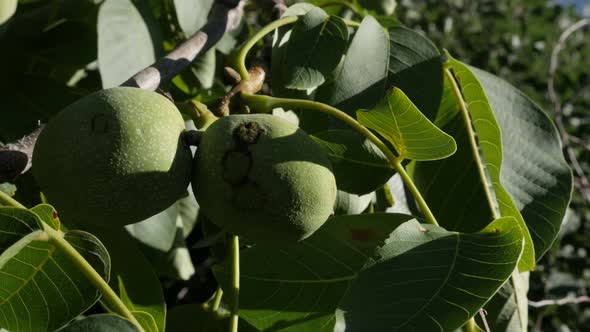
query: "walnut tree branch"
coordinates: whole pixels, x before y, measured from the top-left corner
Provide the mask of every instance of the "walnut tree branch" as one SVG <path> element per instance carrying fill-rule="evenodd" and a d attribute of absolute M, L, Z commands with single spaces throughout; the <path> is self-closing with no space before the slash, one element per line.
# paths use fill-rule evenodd
<path fill-rule="evenodd" d="M 121 85 L 130 86 L 155 91 L 161 84 L 170 80 L 191 64 L 196 58 L 207 51 L 221 39 L 225 33 L 238 27 L 242 17 L 245 0 L 216 0 L 212 8 L 206 25 L 192 36 L 185 42 L 155 63 L 139 72 Z M 30 169 L 33 150 L 36 140 L 44 126 L 40 126 L 35 131 L 13 144 L 0 145 L 0 183 L 13 180 Z"/>

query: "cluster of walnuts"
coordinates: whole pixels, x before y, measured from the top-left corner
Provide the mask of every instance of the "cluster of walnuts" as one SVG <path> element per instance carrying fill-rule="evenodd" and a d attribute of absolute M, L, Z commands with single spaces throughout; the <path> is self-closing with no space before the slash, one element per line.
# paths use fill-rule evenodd
<path fill-rule="evenodd" d="M 77 225 L 91 225 L 105 227 L 118 227 L 143 220 L 165 209 L 184 195 L 190 182 L 203 214 L 224 230 L 261 244 L 279 244 L 285 241 L 296 241 L 306 238 L 319 228 L 333 212 L 337 189 L 329 159 L 319 145 L 298 127 L 278 117 L 264 114 L 232 115 L 219 118 L 203 132 L 194 159 L 189 145 L 183 138 L 186 132 L 183 118 L 175 105 L 166 98 L 154 92 L 128 87 L 119 87 L 100 91 L 85 97 L 64 109 L 48 123 L 38 139 L 33 156 L 33 173 L 49 202 L 55 206 L 65 221 Z"/>

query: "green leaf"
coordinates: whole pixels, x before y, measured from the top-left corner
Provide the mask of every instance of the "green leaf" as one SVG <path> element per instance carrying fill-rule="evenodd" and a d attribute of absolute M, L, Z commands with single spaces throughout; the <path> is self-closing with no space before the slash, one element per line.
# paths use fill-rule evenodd
<path fill-rule="evenodd" d="M 453 138 L 442 131 L 430 122 L 415 106 L 401 90 L 394 87 L 379 104 L 369 111 L 357 111 L 357 118 L 360 123 L 367 127 L 376 131 L 391 143 L 397 151 L 400 160 L 408 159 L 413 160 L 434 160 L 446 158 L 454 153 L 457 147 Z"/>
<path fill-rule="evenodd" d="M 528 300 L 527 296 L 529 280 L 529 272 L 519 273 L 516 270 L 511 277 L 485 306 L 486 315 L 486 319 L 491 331 L 512 332 L 519 332 L 527 330 L 528 322 Z M 478 314 L 475 319 L 480 327 L 485 326 Z"/>
<path fill-rule="evenodd" d="M 346 49 L 348 38 L 348 29 L 343 20 L 335 16 L 328 16 L 322 9 L 315 7 L 298 20 L 292 30 L 284 58 L 283 73 L 284 84 L 287 88 L 303 90 L 314 88 L 324 83 L 338 65 Z"/>
<path fill-rule="evenodd" d="M 194 76 L 202 89 L 210 89 L 213 85 L 215 77 L 216 67 L 216 52 L 214 47 L 206 52 L 201 56 L 197 57 L 190 67 L 190 71 Z"/>
<path fill-rule="evenodd" d="M 38 216 L 40 220 L 51 227 L 56 230 L 60 230 L 61 228 L 60 220 L 59 220 L 57 212 L 51 205 L 47 204 L 40 204 L 30 209 L 30 211 L 34 213 Z"/>
<path fill-rule="evenodd" d="M 392 231 L 398 226 L 413 217 L 407 215 L 385 214 L 365 214 L 367 215 L 340 216 L 331 218 L 315 233 L 304 241 L 275 250 L 259 247 L 254 247 L 241 253 L 241 261 L 240 316 L 260 330 L 279 330 L 283 328 L 301 331 L 332 331 L 334 324 L 334 311 L 361 269 L 369 262 L 372 262 L 375 248 L 382 245 Z M 228 289 L 230 277 L 229 272 L 231 263 L 226 261 L 223 265 L 215 267 L 216 276 L 224 289 Z"/>
<path fill-rule="evenodd" d="M 564 159 L 558 134 L 552 122 L 539 106 L 510 84 L 491 74 L 475 68 L 471 68 L 485 92 L 493 112 L 500 126 L 504 150 L 500 180 L 510 195 L 525 221 L 532 237 L 536 257 L 538 261 L 551 246 L 557 236 L 570 200 L 573 184 L 571 171 Z"/>
<path fill-rule="evenodd" d="M 452 331 L 461 326 L 485 304 L 511 275 L 519 260 L 523 246 L 522 233 L 512 217 L 498 219 L 479 233 L 471 234 L 449 232 L 437 226 L 421 224 L 414 220 L 406 222 L 393 232 L 384 246 L 377 250 L 378 257 L 374 263 L 366 267 L 351 286 L 339 309 L 346 331 Z"/>
<path fill-rule="evenodd" d="M 111 314 L 99 314 L 85 317 L 75 321 L 63 328 L 58 330 L 58 332 L 115 332 L 113 331 L 122 332 L 140 332 L 138 328 L 131 322 L 119 316 Z"/>
<path fill-rule="evenodd" d="M 111 254 L 112 266 L 112 272 L 110 285 L 119 295 L 124 304 L 128 307 L 140 323 L 146 332 L 152 332 L 165 331 L 166 307 L 160 282 L 148 261 L 138 248 L 133 239 L 124 228 L 110 228 L 92 227 L 91 231 L 99 238 Z"/>
<path fill-rule="evenodd" d="M 178 204 L 176 203 L 165 210 L 143 221 L 125 226 L 130 235 L 140 242 L 149 247 L 160 251 L 167 252 L 172 246 L 176 233 L 177 225 L 176 225 L 178 214 Z"/>
<path fill-rule="evenodd" d="M 189 326 L 191 332 L 225 332 L 228 330 L 229 322 L 229 315 L 222 316 L 218 313 L 214 313 L 209 311 L 205 311 L 201 305 L 193 304 L 189 304 L 187 305 L 181 305 L 173 307 L 168 313 L 167 323 L 166 327 L 168 332 L 186 332 Z M 258 330 L 250 326 L 244 321 L 240 319 L 238 324 L 240 332 L 249 332 L 258 331 Z"/>
<path fill-rule="evenodd" d="M 80 270 L 70 257 L 50 241 L 48 235 L 44 233 L 41 220 L 35 213 L 22 209 L 5 207 L 0 209 L 0 246 L 2 250 L 0 257 L 0 316 L 0 326 L 12 331 L 53 331 L 87 310 L 99 299 L 100 293 Z M 63 238 L 72 245 L 104 279 L 108 280 L 110 269 L 109 255 L 98 239 L 91 234 L 80 231 L 66 231 Z"/>
<path fill-rule="evenodd" d="M 523 270 L 533 270 L 535 263 L 535 253 L 532 241 L 521 215 L 501 183 L 500 172 L 503 167 L 503 146 L 500 130 L 481 84 L 467 66 L 449 57 L 448 64 L 461 90 L 461 100 L 457 100 L 450 79 L 446 79 L 445 93 L 437 122 L 458 141 L 459 150 L 453 157 L 439 162 L 427 163 L 417 163 L 413 173 L 418 187 L 442 226 L 448 229 L 465 232 L 472 232 L 484 227 L 497 216 L 513 216 L 523 230 L 525 238 L 525 248 L 519 268 Z M 460 114 L 463 106 L 469 114 L 468 120 Z M 473 148 L 470 137 L 477 138 L 477 146 Z M 459 173 L 461 181 L 456 180 Z"/>
<path fill-rule="evenodd" d="M 385 183 L 393 175 L 394 170 L 389 167 L 389 161 L 378 148 L 365 137 L 354 131 L 348 130 L 335 129 L 319 132 L 311 136 L 326 152 L 332 163 L 333 171 L 336 177 L 337 187 L 341 190 L 354 194 L 367 194 L 374 191 Z M 358 176 L 360 174 L 364 175 L 362 177 Z"/>
<path fill-rule="evenodd" d="M 360 214 L 365 211 L 373 199 L 374 195 L 372 194 L 368 194 L 361 196 L 353 194 L 348 193 L 341 190 L 337 191 L 336 201 L 334 209 L 335 215 L 353 215 Z"/>
<path fill-rule="evenodd" d="M 389 63 L 388 85 L 399 87 L 428 119 L 434 120 L 441 100 L 443 88 L 443 66 L 441 54 L 433 43 L 428 39 L 416 31 L 403 27 L 394 27 L 389 29 L 390 54 Z"/>
<path fill-rule="evenodd" d="M 103 89 L 117 86 L 139 71 L 155 62 L 157 51 L 152 41 L 149 27 L 140 12 L 130 0 L 105 0 L 100 8 L 98 16 L 98 61 Z"/>
<path fill-rule="evenodd" d="M 273 37 L 271 63 L 272 91 L 273 96 L 305 99 L 309 99 L 306 91 L 296 90 L 286 88 L 285 79 L 283 76 L 284 72 L 284 59 L 287 54 L 288 41 L 289 41 L 291 34 L 291 27 L 283 27 L 276 30 Z M 306 3 L 298 3 L 289 7 L 281 17 L 296 16 L 303 16 L 316 7 L 314 5 Z"/>
<path fill-rule="evenodd" d="M 208 15 L 215 0 L 174 0 L 174 4 L 179 25 L 187 37 L 192 35 L 204 26 L 207 21 Z"/>
<path fill-rule="evenodd" d="M 319 88 L 316 96 L 316 100 L 332 105 L 351 115 L 358 109 L 372 107 L 385 95 L 389 61 L 389 36 L 382 26 L 370 15 L 363 19 L 350 44 L 340 72 L 333 80 Z"/>

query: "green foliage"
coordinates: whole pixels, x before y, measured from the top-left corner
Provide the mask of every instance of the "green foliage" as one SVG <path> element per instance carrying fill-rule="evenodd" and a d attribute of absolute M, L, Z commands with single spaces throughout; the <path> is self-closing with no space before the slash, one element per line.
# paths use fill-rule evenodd
<path fill-rule="evenodd" d="M 296 16 L 264 39 L 256 39 L 245 62 L 270 69 L 261 91 L 236 91 L 223 74 L 223 67 L 235 64 L 239 48 L 274 17 L 261 0 L 247 3 L 242 22 L 216 44 L 214 29 L 226 5 L 210 0 L 19 1 L 18 10 L 0 23 L 0 43 L 11 46 L 0 52 L 0 109 L 0 142 L 11 143 L 35 129 L 38 121 L 47 122 L 33 153 L 34 179 L 28 174 L 0 188 L 0 327 L 14 331 L 226 331 L 237 322 L 240 331 L 436 331 L 483 330 L 487 323 L 492 331 L 511 332 L 527 329 L 529 273 L 537 264 L 547 271 L 554 269 L 543 255 L 555 263 L 555 243 L 584 235 L 563 222 L 572 189 L 572 175 L 561 153 L 561 141 L 549 117 L 515 85 L 543 104 L 548 45 L 558 37 L 552 21 L 572 13 L 546 4 L 545 0 L 494 2 L 311 1 L 290 6 L 282 16 Z M 152 63 L 206 26 L 208 50 L 193 61 L 164 59 L 158 65 L 169 69 L 182 62 L 187 69 L 158 88 L 179 104 L 187 123 L 165 97 L 131 88 L 113 88 Z M 588 78 L 570 66 L 583 60 L 568 54 L 557 84 L 586 82 Z M 551 273 L 546 287 L 552 295 L 572 277 Z M 231 103 L 232 115 L 216 118 L 206 108 L 217 114 L 222 103 Z M 540 272 L 532 272 L 531 288 L 538 293 Z M 184 135 L 202 123 L 202 115 L 214 123 Z M 196 197 L 185 195 L 191 175 Z M 192 158 L 185 140 L 196 146 L 196 159 Z M 30 207 L 41 201 L 51 202 L 25 209 L 14 198 Z M 488 313 L 484 322 L 478 313 L 482 308 Z M 92 127 L 108 132 L 93 136 Z M 568 129 L 586 128 L 567 122 Z M 512 85 L 489 72 L 508 78 Z M 468 320 L 479 326 L 466 328 Z M 563 96 L 577 100 L 570 91 Z"/>

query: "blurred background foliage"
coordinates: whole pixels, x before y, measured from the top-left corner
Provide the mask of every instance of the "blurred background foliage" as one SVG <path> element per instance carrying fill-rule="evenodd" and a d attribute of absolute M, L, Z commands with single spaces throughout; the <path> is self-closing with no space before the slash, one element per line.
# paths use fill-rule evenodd
<path fill-rule="evenodd" d="M 499 75 L 521 89 L 553 116 L 554 108 L 546 90 L 551 53 L 561 33 L 585 14 L 590 15 L 590 1 L 584 0 L 567 6 L 564 2 L 544 0 L 397 0 L 361 0 L 345 1 L 315 0 L 309 1 L 350 18 L 358 14 L 347 8 L 364 6 L 368 11 L 361 10 L 360 14 L 375 14 L 384 20 L 397 21 L 384 16 L 392 13 L 403 24 L 422 32 L 438 46 L 447 49 L 456 58 Z M 98 51 L 97 22 L 100 0 L 20 0 L 17 13 L 8 24 L 0 24 L 0 110 L 5 120 L 0 121 L 0 143 L 12 142 L 29 133 L 53 114 L 76 99 L 102 87 L 97 56 Z M 590 331 L 590 304 L 585 297 L 590 289 L 590 206 L 576 190 L 573 201 L 560 237 L 532 275 L 530 293 L 530 331 Z M 572 138 L 571 145 L 585 173 L 590 173 L 590 31 L 588 27 L 571 35 L 560 55 L 555 80 L 555 87 L 563 103 L 564 125 Z M 176 97 L 187 96 L 205 101 L 213 100 L 223 94 L 229 85 L 220 79 L 223 64 L 238 41 L 270 21 L 272 14 L 261 5 L 272 0 L 250 1 L 246 8 L 246 25 L 224 38 L 216 47 L 217 51 L 198 61 L 187 71 L 164 88 Z M 183 17 L 175 17 L 172 8 L 176 2 L 171 0 L 135 0 L 135 4 L 142 16 L 151 16 L 145 20 L 162 31 L 153 49 L 155 57 L 170 50 L 198 27 L 183 27 Z M 16 198 L 29 206 L 37 203 L 29 174 L 18 178 Z M 175 283 L 165 287 L 169 302 L 191 301 L 187 298 L 179 301 L 178 292 L 187 285 Z M 580 302 L 556 305 L 541 301 L 573 297 Z M 267 49 L 256 56 L 269 63 Z M 194 264 L 202 263 L 192 255 Z M 210 6 L 213 0 L 201 0 Z"/>

